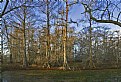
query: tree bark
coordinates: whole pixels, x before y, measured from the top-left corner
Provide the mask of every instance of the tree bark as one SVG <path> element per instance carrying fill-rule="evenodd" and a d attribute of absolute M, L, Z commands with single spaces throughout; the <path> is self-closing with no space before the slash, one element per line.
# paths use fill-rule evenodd
<path fill-rule="evenodd" d="M 23 31 L 24 35 L 24 39 L 23 37 L 24 43 L 24 55 L 23 66 L 26 67 L 28 66 L 27 60 L 26 47 L 26 23 L 25 25 L 26 21 L 26 6 L 24 6 L 24 16 L 23 25 L 23 29 L 24 33 Z"/>
<path fill-rule="evenodd" d="M 68 0 L 66 0 L 66 22 L 64 30 L 64 41 L 63 39 L 64 43 L 63 41 L 64 49 L 63 56 L 64 56 L 63 69 L 70 69 L 70 68 L 67 61 L 67 29 L 68 25 L 67 27 L 68 23 L 67 25 L 68 21 Z"/>

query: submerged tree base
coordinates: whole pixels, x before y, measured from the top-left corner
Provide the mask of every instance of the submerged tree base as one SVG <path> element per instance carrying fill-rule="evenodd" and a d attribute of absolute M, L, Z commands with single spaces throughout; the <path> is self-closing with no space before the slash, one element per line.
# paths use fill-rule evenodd
<path fill-rule="evenodd" d="M 43 68 L 50 68 L 50 65 L 47 61 L 45 64 L 44 62 Z"/>
<path fill-rule="evenodd" d="M 71 70 L 71 69 L 67 63 L 65 63 L 64 62 L 63 67 L 62 69 L 65 70 Z"/>

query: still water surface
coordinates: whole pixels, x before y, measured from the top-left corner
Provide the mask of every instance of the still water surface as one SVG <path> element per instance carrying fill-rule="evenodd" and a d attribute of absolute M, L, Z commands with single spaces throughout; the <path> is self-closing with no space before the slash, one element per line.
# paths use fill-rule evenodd
<path fill-rule="evenodd" d="M 11 71 L 12 72 L 4 72 L 3 75 L 3 81 L 1 82 L 121 82 L 121 76 L 115 75 L 116 76 L 111 75 L 110 77 L 100 78 L 102 77 L 98 78 L 93 78 L 93 76 L 87 76 L 83 79 L 73 80 L 73 78 L 60 78 L 62 79 L 58 78 L 54 78 L 42 77 L 38 75 L 27 75 L 24 73 L 17 73 L 17 74 Z"/>

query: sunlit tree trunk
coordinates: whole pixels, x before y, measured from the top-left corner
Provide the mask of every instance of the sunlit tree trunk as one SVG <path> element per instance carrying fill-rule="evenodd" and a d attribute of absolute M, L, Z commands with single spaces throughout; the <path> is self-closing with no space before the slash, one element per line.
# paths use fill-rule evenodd
<path fill-rule="evenodd" d="M 64 30 L 64 36 L 63 41 L 64 49 L 63 53 L 64 59 L 63 65 L 63 69 L 70 69 L 70 68 L 67 62 L 67 31 L 68 23 L 67 25 L 68 21 L 68 0 L 66 0 L 66 22 Z"/>

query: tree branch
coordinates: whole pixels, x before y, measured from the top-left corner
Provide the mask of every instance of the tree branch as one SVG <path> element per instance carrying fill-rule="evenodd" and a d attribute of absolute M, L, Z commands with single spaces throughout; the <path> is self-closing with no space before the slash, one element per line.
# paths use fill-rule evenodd
<path fill-rule="evenodd" d="M 118 21 L 116 20 L 116 21 L 115 20 L 112 20 L 110 19 L 110 13 L 107 7 L 106 10 L 108 10 L 109 19 L 106 20 L 102 19 L 102 16 L 101 19 L 97 19 L 97 18 L 95 18 L 94 16 L 92 16 L 92 14 L 89 13 L 93 11 L 91 11 L 92 9 L 90 9 L 90 7 L 87 4 L 84 4 L 84 3 L 81 4 L 84 6 L 85 9 L 85 12 L 84 13 L 88 13 L 90 16 L 92 20 L 98 22 L 98 23 L 112 23 L 112 24 L 117 25 L 121 27 L 121 22 Z M 120 13 L 118 17 L 119 19 Z M 107 6 L 108 7 L 108 6 Z M 104 12 L 105 12 L 105 11 Z"/>
<path fill-rule="evenodd" d="M 3 10 L 0 16 L 2 17 L 4 15 L 5 11 L 7 8 L 9 1 L 10 0 L 6 0 L 6 2 Z"/>
<path fill-rule="evenodd" d="M 91 16 L 91 19 L 97 22 L 102 23 L 111 23 L 117 25 L 121 27 L 121 23 L 113 20 L 99 20 L 94 17 Z"/>
<path fill-rule="evenodd" d="M 2 16 L 14 10 L 15 9 L 17 9 L 23 6 L 24 5 L 20 5 L 20 6 L 15 7 L 5 12 Z"/>

